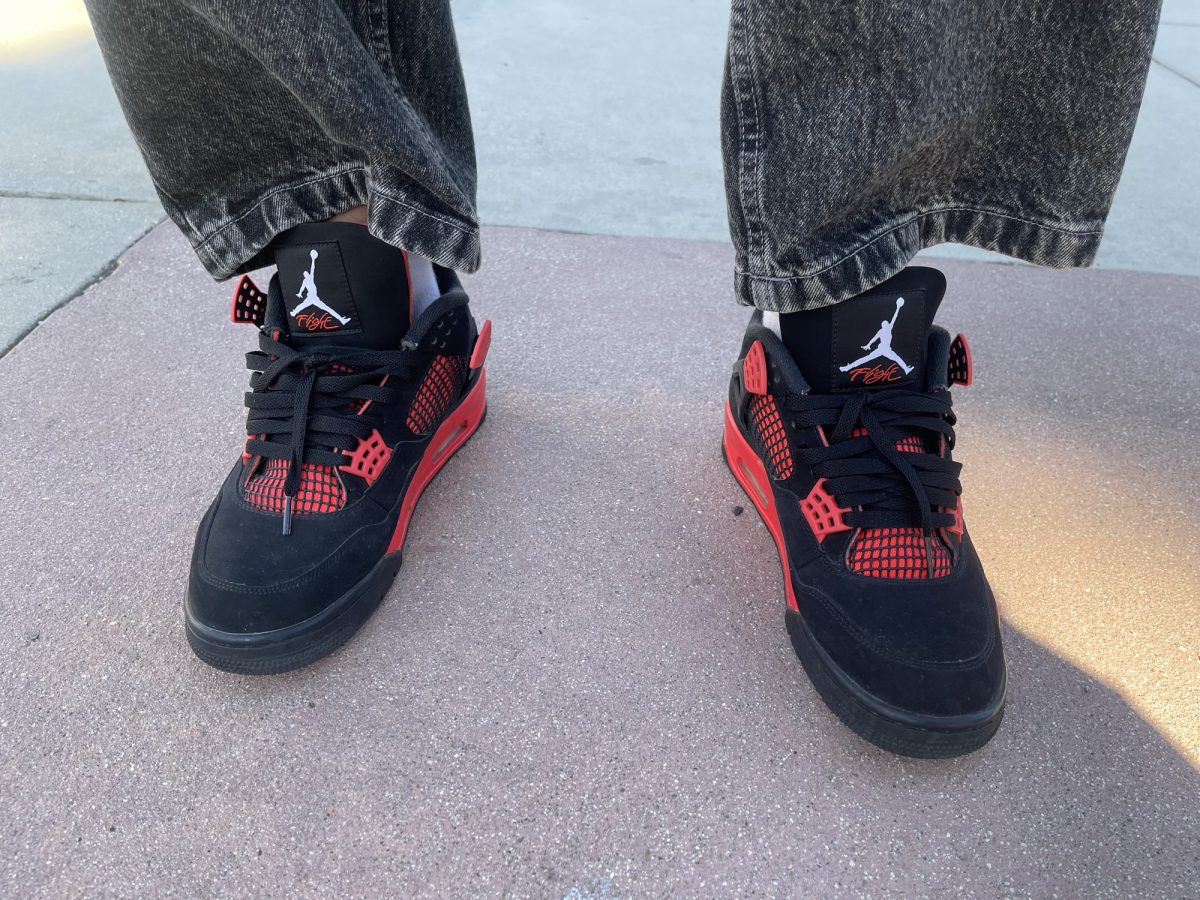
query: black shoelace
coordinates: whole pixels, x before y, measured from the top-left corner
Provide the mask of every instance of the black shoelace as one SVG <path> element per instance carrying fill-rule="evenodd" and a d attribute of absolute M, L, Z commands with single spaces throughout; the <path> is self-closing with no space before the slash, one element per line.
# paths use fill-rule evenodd
<path fill-rule="evenodd" d="M 955 419 L 948 390 L 928 393 L 902 389 L 832 394 L 797 394 L 784 397 L 782 405 L 791 414 L 794 428 L 820 427 L 827 434 L 828 446 L 797 448 L 796 456 L 819 478 L 826 478 L 826 489 L 849 511 L 844 520 L 850 527 L 869 529 L 918 526 L 924 531 L 928 545 L 935 529 L 951 527 L 955 520 L 954 511 L 961 488 L 958 477 L 962 465 L 934 452 L 913 452 L 897 449 L 897 442 L 916 436 L 926 449 L 944 439 L 947 448 L 953 447 Z"/>
<path fill-rule="evenodd" d="M 274 338 L 264 328 L 260 334 L 260 350 L 247 353 L 247 368 L 252 369 L 251 391 L 246 394 L 248 442 L 245 449 L 253 456 L 288 461 L 284 485 L 283 535 L 291 534 L 293 500 L 300 487 L 304 463 L 337 467 L 348 463 L 343 450 L 354 450 L 358 439 L 367 439 L 382 420 L 367 403 L 389 404 L 397 401 L 401 386 L 411 379 L 428 354 L 417 350 L 371 350 L 331 348 L 302 352 Z"/>

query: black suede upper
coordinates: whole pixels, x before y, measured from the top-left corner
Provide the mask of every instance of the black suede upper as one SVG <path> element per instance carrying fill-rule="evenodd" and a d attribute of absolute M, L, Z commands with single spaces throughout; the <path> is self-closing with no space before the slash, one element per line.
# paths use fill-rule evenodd
<path fill-rule="evenodd" d="M 937 578 L 895 579 L 863 576 L 849 569 L 845 558 L 855 536 L 854 531 L 834 533 L 819 542 L 800 507 L 817 479 L 806 466 L 797 464 L 793 473 L 783 481 L 770 477 L 777 511 L 784 535 L 798 613 L 816 643 L 841 674 L 868 695 L 893 707 L 919 715 L 966 717 L 994 709 L 1005 688 L 1005 667 L 995 600 L 967 532 L 955 544 L 950 574 Z M 789 391 L 805 394 L 810 390 L 797 365 L 776 334 L 763 326 L 757 314 L 744 338 L 741 359 L 756 341 L 762 345 L 767 361 L 769 394 L 781 397 Z M 750 396 L 745 389 L 740 358 L 730 385 L 730 405 L 737 426 L 761 455 L 765 453 L 746 411 Z M 931 329 L 927 348 L 929 364 L 925 387 L 944 392 L 949 336 L 936 326 Z M 793 450 L 824 445 L 817 428 L 796 428 L 782 407 L 782 425 Z"/>
<path fill-rule="evenodd" d="M 397 401 L 389 405 L 374 404 L 372 414 L 383 417 L 377 429 L 391 450 L 391 458 L 371 486 L 354 473 L 336 472 L 347 494 L 344 506 L 335 512 L 297 516 L 288 535 L 282 534 L 280 514 L 252 506 L 245 497 L 245 483 L 258 461 L 237 461 L 201 523 L 195 544 L 187 600 L 192 619 L 208 628 L 235 634 L 267 632 L 292 626 L 322 612 L 365 578 L 384 556 L 395 531 L 406 488 L 434 433 L 436 422 L 419 434 L 410 427 L 406 417 L 424 377 L 438 356 L 468 357 L 476 339 L 476 327 L 461 288 L 452 288 L 422 314 L 404 338 L 406 348 L 428 355 L 425 366 L 409 384 L 401 385 Z M 472 385 L 474 375 L 456 387 L 455 403 Z"/>

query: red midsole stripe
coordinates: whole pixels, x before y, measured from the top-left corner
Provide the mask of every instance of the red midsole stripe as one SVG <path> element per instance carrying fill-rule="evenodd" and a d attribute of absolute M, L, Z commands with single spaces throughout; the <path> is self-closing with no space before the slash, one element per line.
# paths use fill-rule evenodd
<path fill-rule="evenodd" d="M 792 584 L 790 568 L 782 527 L 778 517 L 771 482 L 764 465 L 740 431 L 733 417 L 731 409 L 727 401 L 723 439 L 726 456 L 732 472 L 758 511 L 764 523 L 774 538 L 783 571 L 788 606 L 793 610 L 798 610 Z"/>
<path fill-rule="evenodd" d="M 402 504 L 399 520 L 388 548 L 388 553 L 396 552 L 403 547 L 410 521 L 423 491 L 454 454 L 472 435 L 478 428 L 486 408 L 485 387 L 485 370 L 481 369 L 476 383 L 433 435 L 406 491 Z"/>

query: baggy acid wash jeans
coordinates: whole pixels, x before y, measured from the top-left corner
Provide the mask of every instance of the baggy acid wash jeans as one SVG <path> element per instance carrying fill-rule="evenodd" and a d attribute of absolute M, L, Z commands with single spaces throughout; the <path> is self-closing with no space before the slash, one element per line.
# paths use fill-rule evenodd
<path fill-rule="evenodd" d="M 862 292 L 897 272 L 922 248 L 949 240 L 993 250 L 1040 265 L 1085 266 L 1095 257 L 1143 92 L 1161 0 L 733 0 L 721 111 L 729 215 L 736 256 L 736 295 L 741 302 L 782 313 L 826 305 Z M 204 266 L 218 279 L 261 266 L 275 234 L 366 203 L 373 234 L 448 267 L 470 272 L 480 265 L 474 147 L 449 0 L 87 0 L 113 82 L 166 210 L 191 241 Z"/>

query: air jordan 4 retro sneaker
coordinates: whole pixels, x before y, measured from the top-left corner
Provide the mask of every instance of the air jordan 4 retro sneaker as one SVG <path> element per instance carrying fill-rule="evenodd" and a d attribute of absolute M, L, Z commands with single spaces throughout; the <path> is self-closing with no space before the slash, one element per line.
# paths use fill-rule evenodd
<path fill-rule="evenodd" d="M 246 355 L 251 373 L 245 446 L 198 529 L 185 601 L 186 636 L 197 656 L 219 669 L 248 674 L 278 673 L 303 666 L 333 651 L 355 633 L 379 605 L 400 567 L 406 533 L 417 501 L 434 476 L 479 427 L 485 412 L 485 361 L 490 339 L 490 322 L 478 329 L 454 272 L 434 267 L 441 296 L 414 317 L 411 313 L 407 257 L 352 223 L 309 224 L 285 232 L 274 248 L 277 271 L 265 293 L 244 276 L 235 289 L 232 320 L 257 326 L 259 349 Z"/>
<path fill-rule="evenodd" d="M 824 309 L 775 317 L 756 313 L 750 322 L 730 384 L 723 443 L 726 460 L 774 538 L 783 567 L 787 628 L 797 655 L 821 698 L 848 727 L 870 742 L 899 755 L 948 758 L 983 747 L 1000 725 L 1005 698 L 1006 671 L 995 601 L 964 523 L 950 386 L 970 384 L 972 373 L 968 344 L 932 323 L 947 284 L 937 270 L 913 266 L 867 293 Z"/>

